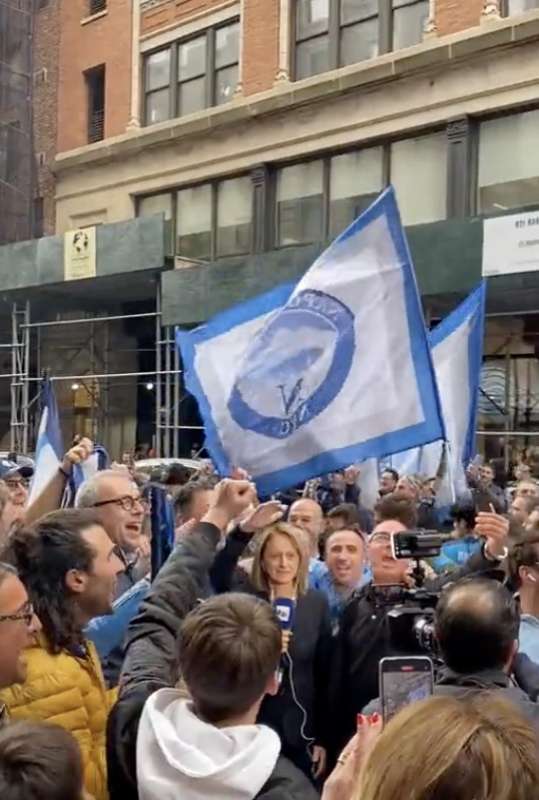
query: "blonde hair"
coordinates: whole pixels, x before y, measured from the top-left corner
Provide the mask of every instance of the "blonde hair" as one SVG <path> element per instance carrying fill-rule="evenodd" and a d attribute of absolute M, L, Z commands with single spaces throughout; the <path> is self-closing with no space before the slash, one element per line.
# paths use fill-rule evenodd
<path fill-rule="evenodd" d="M 394 800 L 399 797 L 420 800 L 533 800 L 538 797 L 539 777 L 539 760 L 537 739 L 533 730 L 515 706 L 495 693 L 484 692 L 461 699 L 453 697 L 434 697 L 406 708 L 388 724 L 367 759 L 361 772 L 354 800 Z"/>
<path fill-rule="evenodd" d="M 309 561 L 307 535 L 300 529 L 288 523 L 279 522 L 265 529 L 261 535 L 258 543 L 258 547 L 254 556 L 251 577 L 254 587 L 259 591 L 269 593 L 271 588 L 266 574 L 263 567 L 263 560 L 266 548 L 272 536 L 278 534 L 287 537 L 297 552 L 299 557 L 298 573 L 296 579 L 296 589 L 298 596 L 304 595 L 308 587 L 308 579 Z"/>

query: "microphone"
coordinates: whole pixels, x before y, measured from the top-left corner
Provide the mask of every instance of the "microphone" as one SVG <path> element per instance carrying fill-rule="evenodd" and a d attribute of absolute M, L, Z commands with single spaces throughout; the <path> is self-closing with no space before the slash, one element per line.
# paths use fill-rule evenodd
<path fill-rule="evenodd" d="M 295 613 L 295 601 L 289 598 L 276 598 L 273 602 L 273 607 L 279 622 L 281 629 L 283 633 L 291 630 L 293 626 Z M 284 671 L 283 662 L 284 651 L 281 657 L 281 664 L 278 671 L 278 682 L 281 686 Z M 285 653 L 288 649 L 287 647 Z"/>
<path fill-rule="evenodd" d="M 294 621 L 295 607 L 295 601 L 289 598 L 276 598 L 273 602 L 273 606 L 283 632 L 291 630 Z"/>

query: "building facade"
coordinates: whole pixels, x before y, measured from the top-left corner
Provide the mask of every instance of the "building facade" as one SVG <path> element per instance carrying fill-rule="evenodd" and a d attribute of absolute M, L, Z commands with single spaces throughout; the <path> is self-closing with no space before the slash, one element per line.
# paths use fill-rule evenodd
<path fill-rule="evenodd" d="M 301 275 L 327 242 L 343 230 L 389 182 L 395 186 L 428 318 L 433 322 L 457 304 L 480 278 L 485 219 L 539 207 L 539 0 L 35 0 L 8 0 L 0 5 L 0 35 L 14 19 L 30 26 L 2 39 L 2 85 L 19 92 L 31 137 L 20 137 L 6 88 L 0 100 L 0 197 L 22 227 L 6 229 L 3 242 L 46 235 L 48 240 L 0 254 L 0 330 L 2 341 L 10 338 L 12 302 L 31 302 L 31 319 L 45 322 L 25 386 L 48 367 L 65 376 L 118 373 L 116 381 L 100 378 L 59 382 L 59 393 L 68 432 L 89 432 L 96 421 L 107 420 L 114 454 L 141 441 L 141 407 L 145 416 L 143 440 L 151 440 L 152 414 L 158 432 L 176 431 L 181 390 L 168 384 L 150 403 L 147 396 L 159 364 L 164 376 L 174 373 L 168 326 L 196 324 L 229 305 Z M 481 409 L 482 448 L 490 455 L 509 455 L 508 441 L 523 449 L 534 444 L 539 416 L 539 273 L 490 278 L 485 373 Z M 96 227 L 98 279 L 65 283 L 63 234 L 75 229 Z M 59 314 L 69 317 L 117 316 L 106 338 L 99 326 L 47 328 Z M 8 430 L 9 392 L 6 380 L 0 383 L 0 435 Z M 25 178 L 25 215 L 4 193 Z M 29 172 L 23 173 L 6 148 L 27 144 Z M 168 258 L 163 258 L 160 229 L 148 223 L 158 215 L 166 220 Z M 202 436 L 194 430 L 179 449 L 187 452 Z M 155 329 L 152 313 L 161 313 L 168 334 Z M 0 377 L 11 377 L 6 350 Z M 192 404 L 184 422 L 198 424 Z"/>

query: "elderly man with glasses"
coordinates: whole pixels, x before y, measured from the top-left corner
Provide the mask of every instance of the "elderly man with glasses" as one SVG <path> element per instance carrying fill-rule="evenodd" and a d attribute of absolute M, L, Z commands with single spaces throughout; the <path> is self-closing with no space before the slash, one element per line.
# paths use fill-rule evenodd
<path fill-rule="evenodd" d="M 117 547 L 117 553 L 126 568 L 118 583 L 116 596 L 119 597 L 132 587 L 148 572 L 149 562 L 146 557 L 143 529 L 144 520 L 148 509 L 139 489 L 128 472 L 120 470 L 106 470 L 98 473 L 83 484 L 78 491 L 75 501 L 76 508 L 89 508 L 94 509 L 107 533 Z"/>
<path fill-rule="evenodd" d="M 353 596 L 342 614 L 339 634 L 336 639 L 335 658 L 332 673 L 332 707 L 338 709 L 335 736 L 338 746 L 345 744 L 354 732 L 357 714 L 372 700 L 378 696 L 378 667 L 380 659 L 404 654 L 391 639 L 388 614 L 392 606 L 403 603 L 392 594 L 390 599 L 387 593 L 399 588 L 413 587 L 409 560 L 394 558 L 391 541 L 395 534 L 406 531 L 406 526 L 399 520 L 385 520 L 376 526 L 369 541 L 368 553 L 373 575 L 372 582 Z M 502 558 L 506 558 L 509 523 L 505 517 L 490 513 L 478 514 L 475 531 L 483 540 L 481 550 L 470 558 L 461 568 L 424 583 L 428 591 L 439 591 L 446 583 L 455 581 L 472 573 L 485 573 L 500 567 Z"/>

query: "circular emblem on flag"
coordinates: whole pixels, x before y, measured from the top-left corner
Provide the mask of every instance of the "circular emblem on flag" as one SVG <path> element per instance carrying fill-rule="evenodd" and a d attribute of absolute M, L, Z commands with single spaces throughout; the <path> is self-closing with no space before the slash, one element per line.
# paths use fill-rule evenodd
<path fill-rule="evenodd" d="M 243 428 L 277 439 L 285 439 L 310 422 L 333 402 L 341 390 L 349 374 L 355 349 L 354 316 L 346 305 L 330 295 L 314 290 L 304 290 L 294 297 L 270 319 L 248 350 L 239 376 L 232 389 L 227 408 L 235 422 Z"/>

